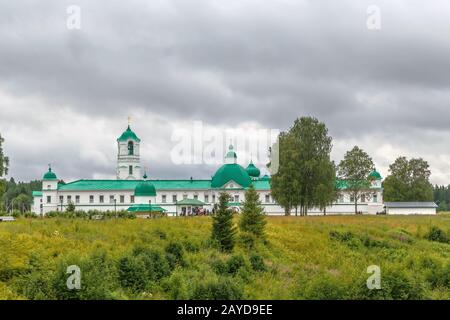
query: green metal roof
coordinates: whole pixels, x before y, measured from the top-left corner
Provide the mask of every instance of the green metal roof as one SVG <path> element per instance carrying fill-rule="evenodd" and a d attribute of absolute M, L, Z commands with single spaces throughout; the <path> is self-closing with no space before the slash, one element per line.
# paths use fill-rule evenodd
<path fill-rule="evenodd" d="M 119 142 L 125 142 L 123 141 L 133 140 L 137 142 L 139 142 L 141 141 L 137 136 L 131 129 L 129 125 L 128 128 L 126 130 L 118 139 Z"/>
<path fill-rule="evenodd" d="M 154 185 L 149 181 L 143 181 L 139 183 L 138 183 L 135 189 L 135 191 L 134 195 L 137 196 L 156 196 L 156 190 Z"/>
<path fill-rule="evenodd" d="M 205 204 L 205 203 L 197 199 L 182 199 L 184 200 L 177 201 L 177 205 L 181 205 L 196 206 L 204 206 Z"/>
<path fill-rule="evenodd" d="M 58 190 L 63 191 L 100 191 L 135 190 L 136 186 L 144 180 L 79 180 L 58 186 Z M 189 189 L 211 189 L 211 180 L 146 180 L 151 182 L 157 190 L 166 190 Z"/>
<path fill-rule="evenodd" d="M 256 191 L 257 190 L 267 190 L 267 191 L 271 189 L 270 182 L 270 180 L 255 180 L 257 181 L 253 181 L 253 185 Z"/>
<path fill-rule="evenodd" d="M 33 191 L 32 194 L 33 197 L 42 197 L 43 194 L 42 191 Z"/>
<path fill-rule="evenodd" d="M 251 179 L 247 172 L 243 167 L 238 164 L 225 164 L 220 168 L 213 177 L 211 183 L 211 188 L 220 188 L 229 182 L 233 181 L 246 189 L 251 183 Z"/>
<path fill-rule="evenodd" d="M 154 212 L 163 212 L 168 211 L 159 206 L 148 204 L 135 204 L 126 210 L 129 212 L 149 212 L 147 213 Z"/>

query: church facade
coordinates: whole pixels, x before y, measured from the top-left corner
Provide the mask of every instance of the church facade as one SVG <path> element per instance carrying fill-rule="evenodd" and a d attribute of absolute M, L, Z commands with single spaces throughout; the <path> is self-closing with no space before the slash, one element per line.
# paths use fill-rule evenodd
<path fill-rule="evenodd" d="M 261 176 L 261 172 L 252 162 L 245 168 L 237 163 L 238 156 L 231 144 L 223 164 L 210 179 L 166 180 L 156 180 L 148 179 L 141 166 L 140 153 L 141 141 L 129 126 L 117 140 L 118 152 L 116 174 L 116 180 L 79 180 L 62 184 L 50 166 L 42 180 L 42 191 L 33 191 L 33 212 L 39 215 L 45 215 L 49 212 L 56 211 L 64 212 L 71 203 L 78 210 L 119 211 L 124 210 L 133 211 L 137 213 L 154 212 L 163 212 L 170 216 L 191 214 L 196 210 L 212 211 L 219 198 L 220 192 L 226 191 L 232 197 L 229 206 L 239 212 L 244 201 L 246 189 L 253 184 L 268 215 L 284 215 L 284 209 L 276 203 L 271 194 L 270 179 L 268 175 Z M 372 184 L 369 191 L 373 195 L 366 199 L 362 199 L 358 206 L 358 210 L 365 214 L 375 214 L 383 211 L 383 192 L 381 182 L 383 177 L 375 171 L 370 174 Z M 354 205 L 352 197 L 345 189 L 345 183 L 337 183 L 340 190 L 339 199 L 326 210 L 326 214 L 354 214 Z M 313 209 L 307 214 L 312 215 L 323 215 L 324 211 Z"/>

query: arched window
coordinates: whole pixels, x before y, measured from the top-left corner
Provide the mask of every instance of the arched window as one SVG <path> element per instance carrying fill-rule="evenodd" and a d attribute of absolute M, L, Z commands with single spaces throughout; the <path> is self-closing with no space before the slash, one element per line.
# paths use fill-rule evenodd
<path fill-rule="evenodd" d="M 134 155 L 134 145 L 133 141 L 129 141 L 128 144 L 128 154 L 130 155 Z"/>

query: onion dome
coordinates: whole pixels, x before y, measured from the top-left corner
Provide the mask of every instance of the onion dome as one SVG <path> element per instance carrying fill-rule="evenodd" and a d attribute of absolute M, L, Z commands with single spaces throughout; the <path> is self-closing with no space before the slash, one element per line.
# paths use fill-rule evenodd
<path fill-rule="evenodd" d="M 139 142 L 141 141 L 133 131 L 131 129 L 129 124 L 128 127 L 118 139 L 117 141 L 120 142 L 125 142 L 129 140 L 133 140 L 137 142 Z"/>
<path fill-rule="evenodd" d="M 250 177 L 255 178 L 259 178 L 261 173 L 259 169 L 252 163 L 254 162 L 250 162 L 250 163 L 246 169 L 246 170 Z"/>
<path fill-rule="evenodd" d="M 262 181 L 270 181 L 270 178 L 267 174 L 265 175 L 259 179 Z"/>
<path fill-rule="evenodd" d="M 49 164 L 49 168 L 48 172 L 45 173 L 43 177 L 43 180 L 49 181 L 50 180 L 57 180 L 57 177 L 55 173 L 53 172 L 52 171 L 51 167 Z"/>
<path fill-rule="evenodd" d="M 154 185 L 150 181 L 146 180 L 148 175 L 144 174 L 144 181 L 138 183 L 135 189 L 134 195 L 137 196 L 143 196 L 145 197 L 156 196 L 156 189 Z"/>
<path fill-rule="evenodd" d="M 215 174 L 212 179 L 211 186 L 214 188 L 220 188 L 227 184 L 228 182 L 233 181 L 239 185 L 245 188 L 249 187 L 251 183 L 251 179 L 248 173 L 243 167 L 238 164 L 226 164 L 219 168 Z"/>
<path fill-rule="evenodd" d="M 374 180 L 382 180 L 382 177 L 380 173 L 374 169 L 369 175 L 368 178 Z"/>

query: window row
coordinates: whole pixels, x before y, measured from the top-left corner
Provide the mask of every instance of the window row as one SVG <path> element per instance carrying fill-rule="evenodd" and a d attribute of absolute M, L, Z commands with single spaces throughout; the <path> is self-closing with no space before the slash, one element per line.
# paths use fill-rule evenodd
<path fill-rule="evenodd" d="M 103 195 L 93 196 L 95 195 L 89 195 L 89 204 L 93 204 L 97 203 L 102 204 L 106 203 L 107 199 L 109 204 L 116 204 L 135 203 L 135 196 L 132 195 L 127 199 L 125 195 L 120 195 L 117 199 L 115 195 L 110 195 L 108 199 Z M 65 196 L 61 195 L 59 198 L 59 204 L 67 204 L 71 203 L 76 204 L 81 204 L 81 198 L 79 194 L 74 196 L 70 195 Z M 217 200 L 215 193 L 211 195 L 205 194 L 202 200 L 206 203 L 211 203 L 215 204 Z M 271 203 L 274 201 L 269 194 L 264 195 L 260 195 L 261 202 L 264 198 L 264 203 Z M 240 195 L 232 195 L 232 202 L 239 203 L 241 200 Z M 168 197 L 164 193 L 161 197 L 161 203 L 168 203 Z M 174 203 L 178 202 L 178 195 L 174 194 L 171 199 L 173 204 Z M 47 195 L 47 204 L 52 203 L 52 197 Z M 183 200 L 188 199 L 188 195 L 186 194 L 182 195 Z M 200 200 L 198 195 L 193 195 L 193 199 Z M 125 201 L 129 200 L 129 202 Z"/>

